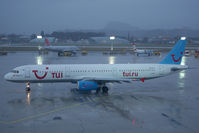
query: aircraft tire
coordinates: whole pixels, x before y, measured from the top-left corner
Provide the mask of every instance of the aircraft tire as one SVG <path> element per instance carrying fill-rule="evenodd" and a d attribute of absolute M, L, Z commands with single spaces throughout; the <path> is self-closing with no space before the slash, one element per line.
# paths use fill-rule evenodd
<path fill-rule="evenodd" d="M 25 87 L 26 92 L 30 92 L 30 82 L 27 82 L 26 85 L 26 89 Z"/>
<path fill-rule="evenodd" d="M 96 94 L 99 94 L 101 90 L 101 88 L 99 86 L 96 90 Z"/>
<path fill-rule="evenodd" d="M 30 87 L 26 87 L 26 92 L 30 92 Z"/>
<path fill-rule="evenodd" d="M 104 86 L 102 88 L 103 93 L 106 94 L 108 93 L 108 87 Z"/>

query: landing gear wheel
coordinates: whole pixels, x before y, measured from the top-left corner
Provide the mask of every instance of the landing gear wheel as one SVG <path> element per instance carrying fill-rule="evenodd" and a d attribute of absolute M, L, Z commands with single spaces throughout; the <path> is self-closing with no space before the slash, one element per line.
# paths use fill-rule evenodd
<path fill-rule="evenodd" d="M 101 90 L 101 88 L 99 86 L 96 90 L 96 94 L 99 94 Z"/>
<path fill-rule="evenodd" d="M 30 88 L 26 88 L 26 91 L 29 92 L 30 92 Z"/>
<path fill-rule="evenodd" d="M 26 83 L 26 92 L 30 92 L 30 83 L 28 83 L 30 82 Z"/>
<path fill-rule="evenodd" d="M 104 86 L 102 88 L 103 93 L 106 94 L 108 93 L 108 87 Z"/>

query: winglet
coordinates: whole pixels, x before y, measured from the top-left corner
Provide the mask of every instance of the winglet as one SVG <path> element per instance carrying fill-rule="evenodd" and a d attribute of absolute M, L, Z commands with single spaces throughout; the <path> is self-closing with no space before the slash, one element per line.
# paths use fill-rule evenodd
<path fill-rule="evenodd" d="M 181 64 L 182 56 L 183 58 L 184 49 L 186 45 L 186 37 L 181 37 L 181 38 L 176 44 L 166 57 L 159 63 L 162 64 Z"/>
<path fill-rule="evenodd" d="M 139 79 L 143 82 L 146 80 L 143 78 Z"/>

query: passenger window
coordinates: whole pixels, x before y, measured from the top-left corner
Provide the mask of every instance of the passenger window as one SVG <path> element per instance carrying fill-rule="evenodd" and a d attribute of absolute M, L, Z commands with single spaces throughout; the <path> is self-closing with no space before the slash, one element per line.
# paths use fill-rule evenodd
<path fill-rule="evenodd" d="M 19 73 L 19 71 L 17 70 L 13 70 L 10 72 L 15 73 Z"/>

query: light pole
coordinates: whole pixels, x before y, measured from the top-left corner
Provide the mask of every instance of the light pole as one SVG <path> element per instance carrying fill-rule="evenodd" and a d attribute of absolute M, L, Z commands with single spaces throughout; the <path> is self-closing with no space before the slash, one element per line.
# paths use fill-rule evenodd
<path fill-rule="evenodd" d="M 110 40 L 112 41 L 111 46 L 111 53 L 113 50 L 113 45 L 115 38 L 115 36 L 110 36 Z"/>

